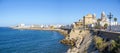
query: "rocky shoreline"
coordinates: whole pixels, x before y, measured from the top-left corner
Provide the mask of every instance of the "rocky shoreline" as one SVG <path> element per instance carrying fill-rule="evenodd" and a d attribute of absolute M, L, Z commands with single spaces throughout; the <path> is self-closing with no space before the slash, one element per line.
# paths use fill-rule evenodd
<path fill-rule="evenodd" d="M 88 30 L 84 30 L 72 29 L 69 35 L 69 37 L 64 38 L 66 39 L 61 40 L 61 43 L 66 44 L 72 46 L 68 49 L 67 53 L 88 53 L 86 50 L 88 49 L 92 41 L 92 37 L 90 31 Z M 92 49 L 91 47 L 90 49 Z"/>
<path fill-rule="evenodd" d="M 106 36 L 111 34 L 104 34 L 106 35 L 102 34 L 97 33 L 99 32 L 94 32 L 90 30 L 84 30 L 72 29 L 70 33 L 69 32 L 69 36 L 62 40 L 61 39 L 61 43 L 72 46 L 68 49 L 67 53 L 113 53 L 114 52 L 115 53 L 120 52 L 120 37 L 116 38 L 115 40 L 113 39 L 105 39 L 104 37 L 100 37 L 103 35 Z M 116 36 L 116 34 L 113 35 Z"/>
<path fill-rule="evenodd" d="M 96 39 L 96 37 L 98 34 L 98 32 L 94 32 L 89 30 L 75 29 L 71 29 L 68 34 L 68 30 L 56 29 L 40 29 L 36 28 L 38 29 L 34 28 L 25 28 L 23 29 L 37 30 L 49 30 L 56 31 L 62 34 L 62 36 L 63 34 L 65 38 L 62 40 L 60 40 L 60 43 L 65 44 L 71 47 L 67 50 L 67 52 L 65 53 L 97 53 L 108 52 L 109 50 L 108 51 L 102 50 L 102 51 L 100 50 L 106 48 L 102 45 L 101 44 L 102 48 L 101 49 L 97 46 L 100 46 L 95 43 L 100 41 Z M 110 43 L 112 41 L 109 41 L 105 43 L 106 44 L 106 43 Z M 118 46 L 120 46 L 119 42 L 117 45 Z M 106 47 L 110 46 L 108 45 L 106 45 Z M 103 39 L 101 36 L 100 39 Z M 22 29 L 24 28 L 20 28 L 18 29 Z M 117 50 L 119 51 L 119 47 Z M 115 42 L 111 43 L 112 44 Z M 104 41 L 106 41 L 105 39 Z M 101 43 L 103 44 L 105 44 L 103 43 Z M 115 43 L 114 45 L 116 45 Z"/>
<path fill-rule="evenodd" d="M 51 30 L 51 31 L 56 31 L 62 34 L 62 35 L 64 35 L 65 38 L 63 40 L 60 40 L 60 43 L 65 44 L 71 46 L 68 50 L 67 53 L 84 53 L 86 50 L 85 50 L 86 49 L 86 46 L 89 46 L 89 44 L 91 40 L 90 39 L 92 38 L 89 38 L 89 39 L 87 37 L 89 37 L 90 36 L 90 33 L 89 30 L 79 30 L 79 29 L 72 29 L 72 30 L 71 29 L 69 34 L 67 30 L 62 30 L 62 29 L 41 29 L 41 28 L 13 28 L 13 29 L 28 29 L 28 30 Z M 87 45 L 85 45 L 86 43 L 84 43 L 88 41 L 88 44 Z M 88 35 L 89 35 L 89 36 Z M 87 40 L 86 40 L 87 39 Z"/>

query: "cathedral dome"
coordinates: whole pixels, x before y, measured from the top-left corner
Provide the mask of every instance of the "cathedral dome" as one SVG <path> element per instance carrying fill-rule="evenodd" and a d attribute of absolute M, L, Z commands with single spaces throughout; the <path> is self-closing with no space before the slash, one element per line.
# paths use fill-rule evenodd
<path fill-rule="evenodd" d="M 101 14 L 101 17 L 105 17 L 105 13 L 104 10 Z"/>
<path fill-rule="evenodd" d="M 93 17 L 94 18 L 96 18 L 96 14 L 94 12 Z"/>
<path fill-rule="evenodd" d="M 84 17 L 92 17 L 94 15 L 90 14 L 88 14 Z"/>

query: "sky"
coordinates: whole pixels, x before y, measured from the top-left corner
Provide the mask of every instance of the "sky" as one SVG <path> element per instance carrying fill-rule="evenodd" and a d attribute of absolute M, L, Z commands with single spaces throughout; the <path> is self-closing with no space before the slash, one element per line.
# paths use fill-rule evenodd
<path fill-rule="evenodd" d="M 84 16 L 90 13 L 93 14 L 95 13 L 98 19 L 99 17 L 100 19 L 101 12 L 103 12 L 104 11 L 106 15 L 108 15 L 110 11 L 113 15 L 113 17 L 117 17 L 118 18 L 118 22 L 120 22 L 120 5 L 119 7 L 120 3 L 120 0 L 0 0 L 0 26 L 10 26 L 24 23 L 25 24 L 71 24 L 76 21 L 77 21 L 83 17 Z"/>

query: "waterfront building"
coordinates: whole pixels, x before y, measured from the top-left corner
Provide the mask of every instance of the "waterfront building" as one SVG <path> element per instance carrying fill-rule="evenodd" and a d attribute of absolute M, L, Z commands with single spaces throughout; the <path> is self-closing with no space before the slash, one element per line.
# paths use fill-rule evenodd
<path fill-rule="evenodd" d="M 35 25 L 31 25 L 31 27 L 38 28 L 40 28 L 40 25 L 34 24 Z"/>
<path fill-rule="evenodd" d="M 64 29 L 72 29 L 72 25 L 63 25 L 59 28 Z"/>
<path fill-rule="evenodd" d="M 58 24 L 53 26 L 56 28 L 61 28 L 62 25 Z"/>
<path fill-rule="evenodd" d="M 20 28 L 25 27 L 25 24 L 18 24 L 16 27 Z"/>
<path fill-rule="evenodd" d="M 114 32 L 120 32 L 120 25 L 111 25 L 111 31 Z M 110 26 L 108 26 L 107 29 L 108 32 L 110 27 Z"/>
<path fill-rule="evenodd" d="M 111 22 L 111 25 L 118 25 L 118 22 Z"/>
<path fill-rule="evenodd" d="M 95 15 L 90 14 L 86 14 L 88 15 L 84 16 L 85 25 L 89 25 L 97 23 L 96 15 L 94 14 Z"/>
<path fill-rule="evenodd" d="M 83 24 L 85 24 L 85 26 L 89 26 L 87 27 L 92 26 L 93 26 L 97 23 L 96 14 L 91 15 L 93 14 L 87 14 L 87 15 L 82 18 L 84 19 L 80 19 L 78 22 L 74 22 L 72 25 L 74 26 L 72 27 L 76 29 L 77 28 L 83 28 Z"/>
<path fill-rule="evenodd" d="M 34 25 L 29 26 L 32 27 L 34 27 Z"/>
<path fill-rule="evenodd" d="M 40 28 L 44 28 L 44 25 L 40 25 Z"/>
<path fill-rule="evenodd" d="M 26 25 L 24 24 L 21 24 L 17 26 L 21 27 L 24 27 Z"/>
<path fill-rule="evenodd" d="M 72 25 L 74 26 L 72 27 L 76 29 L 77 28 L 82 28 L 83 26 L 83 20 L 81 19 L 77 22 L 74 22 Z"/>
<path fill-rule="evenodd" d="M 92 27 L 93 28 L 96 24 L 97 23 L 96 14 L 87 14 L 87 15 L 83 17 L 84 21 L 85 26 L 84 24 L 85 28 L 88 27 L 86 28 L 91 28 Z"/>
<path fill-rule="evenodd" d="M 12 27 L 15 28 L 29 28 L 30 26 L 23 24 L 19 24 L 15 26 Z"/>
<path fill-rule="evenodd" d="M 104 26 L 106 24 L 110 25 L 109 24 L 109 22 L 105 13 L 106 12 L 102 12 L 101 15 L 100 22 L 100 26 Z"/>

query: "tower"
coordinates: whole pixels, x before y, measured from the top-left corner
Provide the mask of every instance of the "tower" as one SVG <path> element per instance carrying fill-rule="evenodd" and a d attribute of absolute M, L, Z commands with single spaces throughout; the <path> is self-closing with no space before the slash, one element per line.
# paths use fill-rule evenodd
<path fill-rule="evenodd" d="M 104 11 L 101 13 L 101 20 L 103 21 L 107 21 L 106 15 Z"/>
<path fill-rule="evenodd" d="M 94 12 L 93 16 L 94 20 L 96 18 L 96 14 Z"/>
<path fill-rule="evenodd" d="M 105 13 L 104 10 L 101 14 L 102 17 L 105 17 Z"/>

